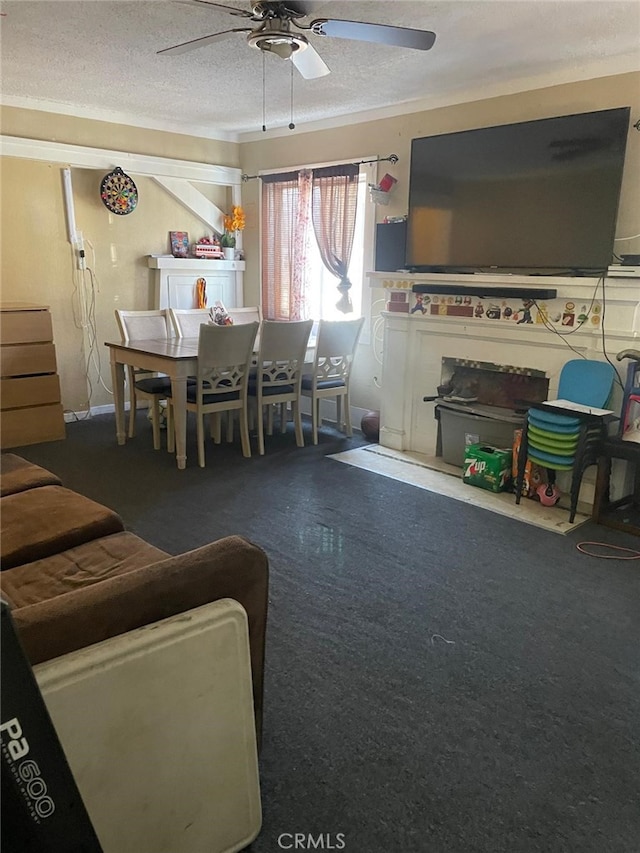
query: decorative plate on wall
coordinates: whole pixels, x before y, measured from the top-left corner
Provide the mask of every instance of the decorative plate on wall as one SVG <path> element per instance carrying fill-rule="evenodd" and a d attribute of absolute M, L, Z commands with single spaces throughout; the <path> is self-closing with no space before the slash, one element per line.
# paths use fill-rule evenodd
<path fill-rule="evenodd" d="M 118 215 L 126 215 L 130 213 L 136 208 L 138 201 L 138 192 L 134 181 L 117 166 L 113 171 L 105 175 L 101 183 L 100 190 L 101 199 L 109 211 Z"/>

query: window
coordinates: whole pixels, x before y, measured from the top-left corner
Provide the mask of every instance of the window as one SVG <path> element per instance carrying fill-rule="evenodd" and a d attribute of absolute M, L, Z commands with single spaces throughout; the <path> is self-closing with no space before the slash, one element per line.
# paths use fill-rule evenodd
<path fill-rule="evenodd" d="M 339 320 L 346 316 L 335 307 L 339 296 L 337 289 L 338 280 L 326 267 L 322 261 L 317 243 L 312 232 L 309 246 L 306 302 L 309 317 L 314 319 Z M 351 259 L 348 271 L 348 277 L 352 284 L 350 293 L 354 316 L 362 316 L 363 290 L 367 284 L 364 279 L 365 267 L 365 229 L 366 209 L 368 205 L 367 175 L 361 170 L 359 176 L 357 209 L 355 229 Z"/>
<path fill-rule="evenodd" d="M 265 317 L 272 319 L 341 319 L 346 316 L 336 307 L 340 297 L 338 286 L 340 279 L 329 271 L 323 263 L 313 227 L 311 212 L 312 198 L 311 186 L 313 166 L 295 172 L 290 171 L 264 177 L 262 183 L 262 304 Z M 369 315 L 368 282 L 365 277 L 366 271 L 373 268 L 373 256 L 375 209 L 368 192 L 368 183 L 375 183 L 376 162 L 361 165 L 358 174 L 356 220 L 348 276 L 352 286 L 349 294 L 353 310 L 347 317 Z"/>

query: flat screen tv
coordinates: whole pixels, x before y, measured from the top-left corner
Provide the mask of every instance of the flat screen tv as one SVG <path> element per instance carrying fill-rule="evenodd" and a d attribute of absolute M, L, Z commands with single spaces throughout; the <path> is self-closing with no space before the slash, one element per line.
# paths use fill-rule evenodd
<path fill-rule="evenodd" d="M 405 267 L 418 271 L 489 271 L 494 269 L 582 274 L 606 269 L 611 264 L 630 115 L 630 108 L 626 107 L 412 139 Z"/>

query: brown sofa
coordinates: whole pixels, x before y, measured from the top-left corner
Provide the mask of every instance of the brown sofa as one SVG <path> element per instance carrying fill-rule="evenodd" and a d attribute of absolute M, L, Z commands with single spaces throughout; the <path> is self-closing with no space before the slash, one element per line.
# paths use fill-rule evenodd
<path fill-rule="evenodd" d="M 247 612 L 257 737 L 260 742 L 262 721 L 264 653 L 268 598 L 268 561 L 264 550 L 240 536 L 230 536 L 174 557 L 125 530 L 121 517 L 111 510 L 62 486 L 59 477 L 11 453 L 0 456 L 1 594 L 11 605 L 14 622 L 31 664 L 37 664 L 223 598 L 236 599 Z"/>

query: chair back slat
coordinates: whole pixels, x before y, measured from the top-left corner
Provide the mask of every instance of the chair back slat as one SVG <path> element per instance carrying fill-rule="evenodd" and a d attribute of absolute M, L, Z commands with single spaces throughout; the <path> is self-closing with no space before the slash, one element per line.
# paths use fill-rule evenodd
<path fill-rule="evenodd" d="M 233 325 L 241 325 L 254 322 L 262 323 L 262 312 L 260 306 L 252 306 L 254 307 L 233 308 L 227 309 L 227 314 L 233 321 Z"/>
<path fill-rule="evenodd" d="M 320 320 L 318 327 L 314 372 L 318 382 L 323 382 L 335 380 L 344 380 L 348 378 L 358 342 L 364 322 L 364 316 L 353 320 L 343 321 L 330 321 Z"/>
<path fill-rule="evenodd" d="M 169 314 L 173 328 L 177 337 L 197 338 L 199 335 L 200 325 L 210 323 L 210 314 L 208 309 L 169 309 Z"/>
<path fill-rule="evenodd" d="M 158 339 L 167 339 L 170 335 L 168 318 L 166 309 L 142 311 L 128 311 L 117 309 L 115 313 L 116 319 L 123 342 L 131 340 Z"/>
<path fill-rule="evenodd" d="M 261 328 L 260 352 L 258 357 L 259 371 L 259 381 L 270 384 L 270 386 L 300 384 L 303 366 L 313 320 L 307 321 L 264 321 Z"/>
<path fill-rule="evenodd" d="M 227 393 L 237 391 L 245 392 L 253 353 L 254 343 L 258 328 L 258 322 L 236 326 L 201 325 L 199 331 L 198 362 L 198 394 Z"/>

